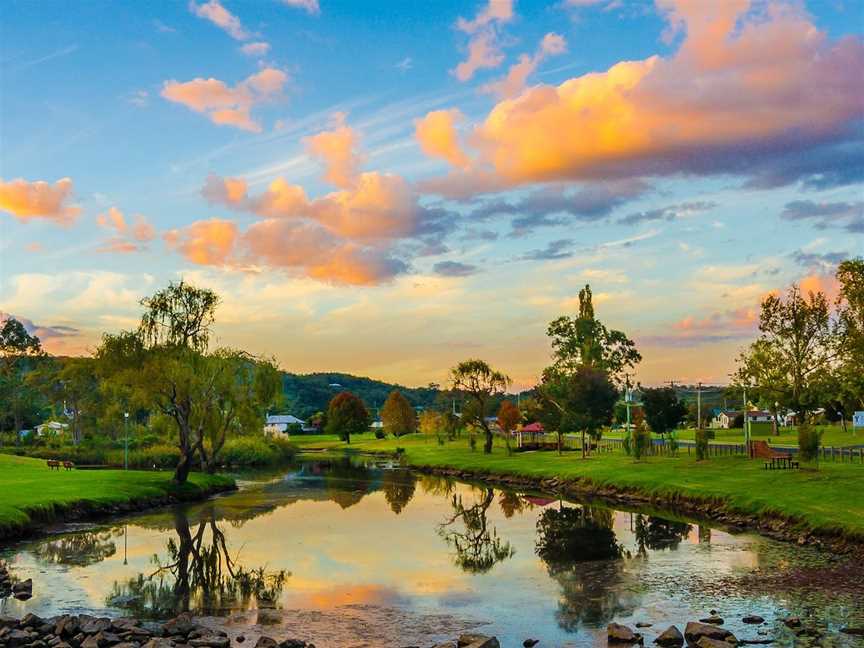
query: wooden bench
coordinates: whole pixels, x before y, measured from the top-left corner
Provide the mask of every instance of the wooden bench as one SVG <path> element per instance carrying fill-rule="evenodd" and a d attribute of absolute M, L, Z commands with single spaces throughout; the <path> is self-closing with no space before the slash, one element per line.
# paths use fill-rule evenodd
<path fill-rule="evenodd" d="M 792 456 L 786 453 L 776 451 L 771 448 L 766 441 L 757 440 L 750 442 L 750 453 L 752 458 L 759 458 L 765 460 L 764 469 L 791 469 L 799 467 L 799 463 L 793 460 Z"/>
<path fill-rule="evenodd" d="M 65 461 L 64 460 L 63 465 L 66 470 L 71 470 L 75 468 L 75 464 L 73 462 L 69 461 Z"/>
<path fill-rule="evenodd" d="M 47 460 L 46 465 L 47 463 L 47 465 L 50 471 L 51 470 L 55 469 L 59 471 L 61 465 L 59 461 L 55 460 Z"/>

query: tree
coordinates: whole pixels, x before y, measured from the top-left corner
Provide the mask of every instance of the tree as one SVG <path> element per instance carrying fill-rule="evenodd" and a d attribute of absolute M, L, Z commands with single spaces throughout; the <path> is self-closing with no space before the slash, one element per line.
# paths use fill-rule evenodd
<path fill-rule="evenodd" d="M 645 416 L 648 424 L 655 433 L 665 435 L 676 428 L 687 414 L 686 405 L 678 399 L 677 394 L 672 387 L 644 389 L 642 399 Z"/>
<path fill-rule="evenodd" d="M 833 343 L 828 302 L 824 294 L 820 292 L 803 295 L 797 285 L 793 284 L 784 299 L 777 295 L 770 295 L 762 301 L 760 313 L 760 336 L 740 358 L 736 379 L 743 384 L 757 384 L 764 390 L 767 397 L 793 409 L 802 419 L 818 405 L 836 349 Z"/>
<path fill-rule="evenodd" d="M 494 490 L 490 488 L 479 490 L 480 498 L 472 505 L 466 507 L 461 495 L 453 495 L 451 502 L 453 514 L 438 526 L 438 532 L 448 545 L 452 546 L 456 553 L 454 560 L 457 565 L 466 572 L 480 574 L 489 571 L 495 564 L 513 556 L 515 552 L 511 544 L 498 536 L 496 528 L 488 523 L 487 512 L 494 499 Z M 453 525 L 461 521 L 464 531 Z"/>
<path fill-rule="evenodd" d="M 350 434 L 359 434 L 368 430 L 371 423 L 369 414 L 363 402 L 356 396 L 349 392 L 341 392 L 332 399 L 328 407 L 326 433 L 338 435 L 340 439 L 350 444 Z"/>
<path fill-rule="evenodd" d="M 503 400 L 497 414 L 498 424 L 503 433 L 508 435 L 514 431 L 521 420 L 521 414 L 518 408 L 509 400 Z"/>
<path fill-rule="evenodd" d="M 385 499 L 393 513 L 397 515 L 404 509 L 413 497 L 416 489 L 416 477 L 411 471 L 403 470 L 384 470 L 382 477 L 382 487 Z"/>
<path fill-rule="evenodd" d="M 552 339 L 553 357 L 553 368 L 558 373 L 571 373 L 581 366 L 586 366 L 606 371 L 615 385 L 620 386 L 626 383 L 628 374 L 642 359 L 634 343 L 621 331 L 608 329 L 595 317 L 590 286 L 586 285 L 579 293 L 579 315 L 574 318 L 563 316 L 558 318 L 549 324 L 546 334 Z"/>
<path fill-rule="evenodd" d="M 206 350 L 209 344 L 210 328 L 215 320 L 215 311 L 220 301 L 218 295 L 209 289 L 197 288 L 181 280 L 179 283 L 170 282 L 168 287 L 147 298 L 142 299 L 140 303 L 145 309 L 138 330 L 140 338 L 148 347 L 175 347 L 188 348 L 200 352 Z"/>
<path fill-rule="evenodd" d="M 477 428 L 482 429 L 485 435 L 484 453 L 490 454 L 492 450 L 493 436 L 487 420 L 490 410 L 490 405 L 493 395 L 504 392 L 510 383 L 510 378 L 504 374 L 491 368 L 486 362 L 476 359 L 471 359 L 460 363 L 451 370 L 451 381 L 453 389 L 463 392 L 473 407 L 464 407 L 463 416 L 463 421 L 473 424 Z"/>
<path fill-rule="evenodd" d="M 97 409 L 99 398 L 99 380 L 95 370 L 95 361 L 91 358 L 69 358 L 60 363 L 50 363 L 31 374 L 33 383 L 38 385 L 45 397 L 57 407 L 62 409 L 70 420 L 70 427 L 73 444 L 77 445 L 84 439 L 83 422 L 85 413 Z"/>
<path fill-rule="evenodd" d="M 29 333 L 21 322 L 14 318 L 10 317 L 3 321 L 0 327 L 0 401 L 12 416 L 16 435 L 22 430 L 25 413 L 31 407 L 37 392 L 28 385 L 24 379 L 25 374 L 33 367 L 34 360 L 45 356 L 39 337 Z"/>
<path fill-rule="evenodd" d="M 586 433 L 593 439 L 598 440 L 603 426 L 611 422 L 618 393 L 605 370 L 585 365 L 579 367 L 572 373 L 560 373 L 551 368 L 545 372 L 541 389 L 541 393 L 550 406 L 560 412 L 561 418 L 558 428 L 558 446 L 561 453 L 561 439 L 563 431 L 580 431 L 582 435 L 582 457 L 586 456 Z"/>
<path fill-rule="evenodd" d="M 417 428 L 417 417 L 414 409 L 406 398 L 397 390 L 393 390 L 389 395 L 381 411 L 381 417 L 385 432 L 397 437 L 409 434 L 413 434 Z"/>
<path fill-rule="evenodd" d="M 838 362 L 834 374 L 832 399 L 842 414 L 843 426 L 854 409 L 864 409 L 864 257 L 843 261 L 838 267 L 836 274 L 840 289 L 836 302 L 837 314 L 834 337 Z"/>

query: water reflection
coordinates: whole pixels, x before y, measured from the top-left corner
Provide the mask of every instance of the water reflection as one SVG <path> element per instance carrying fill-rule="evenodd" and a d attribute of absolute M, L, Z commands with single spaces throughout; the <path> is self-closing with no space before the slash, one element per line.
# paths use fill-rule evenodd
<path fill-rule="evenodd" d="M 165 549 L 166 560 L 153 556 L 154 570 L 148 574 L 141 573 L 125 582 L 115 582 L 106 604 L 122 608 L 140 618 L 166 618 L 182 612 L 191 611 L 197 614 L 222 614 L 239 609 L 247 609 L 253 604 L 260 607 L 271 606 L 278 600 L 289 574 L 284 570 L 269 572 L 263 567 L 252 568 L 241 564 L 237 553 L 232 554 L 224 532 L 217 521 L 214 508 L 210 507 L 209 511 L 192 525 L 186 509 L 178 508 L 173 511 L 173 530 L 177 537 L 169 537 Z"/>
<path fill-rule="evenodd" d="M 691 525 L 685 522 L 675 521 L 657 517 L 637 514 L 634 521 L 634 533 L 638 546 L 639 553 L 645 555 L 647 550 L 676 550 L 679 545 L 689 534 L 692 529 Z"/>
<path fill-rule="evenodd" d="M 67 535 L 41 543 L 35 546 L 33 550 L 34 557 L 41 563 L 45 565 L 53 564 L 80 567 L 84 567 L 98 563 L 114 555 L 117 549 L 113 538 L 122 535 L 123 530 L 118 528 L 104 530 L 79 532 L 73 535 Z"/>
<path fill-rule="evenodd" d="M 453 495 L 451 501 L 452 513 L 438 526 L 438 532 L 448 545 L 455 550 L 454 563 L 466 572 L 475 573 L 483 573 L 488 571 L 496 564 L 514 555 L 514 550 L 510 543 L 500 537 L 495 526 L 489 524 L 487 517 L 488 510 L 494 500 L 495 492 L 493 488 L 475 489 L 472 495 L 474 499 L 472 505 L 466 506 L 461 494 Z"/>
<path fill-rule="evenodd" d="M 400 514 L 414 496 L 416 488 L 416 478 L 412 472 L 405 470 L 389 470 L 384 473 L 382 481 L 382 488 L 384 492 L 385 499 L 393 513 Z"/>

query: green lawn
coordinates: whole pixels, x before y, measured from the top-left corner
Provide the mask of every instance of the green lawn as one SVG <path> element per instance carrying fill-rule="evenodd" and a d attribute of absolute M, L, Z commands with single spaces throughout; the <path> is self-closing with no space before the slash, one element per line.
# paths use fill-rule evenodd
<path fill-rule="evenodd" d="M 635 488 L 646 493 L 664 496 L 678 494 L 691 497 L 722 501 L 735 510 L 747 514 L 776 513 L 799 520 L 814 529 L 843 532 L 864 538 L 864 465 L 822 462 L 817 470 L 807 465 L 800 470 L 765 471 L 761 461 L 735 457 L 721 457 L 700 463 L 685 453 L 676 458 L 653 457 L 638 463 L 621 452 L 600 454 L 583 461 L 578 453 L 528 452 L 508 456 L 504 447 L 497 442 L 492 455 L 483 455 L 479 441 L 477 451 L 471 452 L 466 436 L 439 447 L 435 438 L 418 435 L 396 439 L 377 440 L 371 435 L 356 436 L 350 446 L 353 450 L 371 452 L 392 452 L 398 447 L 404 448 L 408 463 L 415 466 L 449 467 L 502 474 L 588 479 L 595 483 Z M 333 438 L 322 436 L 294 437 L 300 449 L 349 449 L 347 445 Z"/>
<path fill-rule="evenodd" d="M 62 508 L 79 503 L 112 504 L 173 494 L 183 497 L 194 498 L 215 487 L 230 485 L 230 480 L 224 477 L 192 473 L 188 483 L 181 487 L 171 485 L 171 472 L 156 472 L 109 470 L 49 470 L 43 460 L 0 454 L 0 537 L 13 535 L 16 531 L 36 522 L 62 518 Z"/>
<path fill-rule="evenodd" d="M 864 445 L 864 430 L 860 429 L 855 433 L 850 425 L 845 433 L 839 425 L 816 426 L 823 432 L 822 441 L 823 446 L 847 446 Z M 798 446 L 797 428 L 781 428 L 780 434 L 776 436 L 762 433 L 754 433 L 753 438 L 767 441 L 773 445 L 783 445 Z M 715 435 L 714 442 L 721 443 L 744 443 L 744 433 L 742 428 L 734 428 L 732 429 L 718 429 L 714 430 Z M 677 431 L 678 439 L 693 441 L 695 437 L 695 429 L 681 429 Z M 609 438 L 620 438 L 624 435 L 622 430 L 613 430 L 603 435 Z"/>

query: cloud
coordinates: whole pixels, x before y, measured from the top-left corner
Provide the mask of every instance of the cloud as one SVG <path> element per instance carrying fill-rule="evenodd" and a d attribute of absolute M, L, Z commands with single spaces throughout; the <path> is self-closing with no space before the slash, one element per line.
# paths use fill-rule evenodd
<path fill-rule="evenodd" d="M 470 80 L 477 70 L 497 67 L 504 61 L 504 56 L 497 41 L 497 27 L 513 19 L 513 0 L 488 0 L 486 7 L 471 21 L 460 17 L 456 24 L 457 29 L 470 35 L 467 59 L 456 66 L 452 72 L 458 80 L 464 82 Z"/>
<path fill-rule="evenodd" d="M 568 258 L 573 255 L 572 249 L 573 239 L 560 239 L 548 243 L 545 249 L 539 249 L 527 252 L 519 258 L 525 260 L 543 261 L 544 260 L 556 260 Z"/>
<path fill-rule="evenodd" d="M 144 245 L 155 238 L 155 229 L 142 214 L 134 214 L 133 223 L 129 224 L 123 213 L 117 207 L 111 207 L 108 211 L 97 216 L 97 222 L 99 226 L 113 231 L 113 235 L 100 246 L 99 251 L 128 253 L 144 250 Z"/>
<path fill-rule="evenodd" d="M 345 189 L 351 188 L 356 184 L 358 177 L 358 170 L 362 162 L 362 158 L 357 152 L 358 138 L 355 131 L 345 124 L 345 117 L 344 113 L 338 113 L 335 117 L 336 124 L 333 130 L 321 132 L 304 140 L 308 152 L 323 161 L 326 167 L 325 179 L 335 186 Z"/>
<path fill-rule="evenodd" d="M 661 220 L 672 221 L 691 217 L 717 207 L 716 203 L 708 201 L 693 201 L 664 207 L 652 210 L 632 213 L 617 220 L 617 224 L 630 225 L 634 225 L 646 222 Z"/>
<path fill-rule="evenodd" d="M 790 254 L 793 260 L 799 265 L 806 268 L 817 269 L 823 272 L 829 272 L 835 269 L 838 264 L 851 257 L 848 253 L 842 252 L 835 252 L 817 253 L 799 249 Z"/>
<path fill-rule="evenodd" d="M 407 72 L 409 70 L 413 67 L 413 59 L 409 56 L 403 59 L 397 63 L 394 67 L 399 70 L 403 72 Z"/>
<path fill-rule="evenodd" d="M 22 222 L 38 218 L 43 218 L 60 225 L 71 225 L 80 213 L 80 207 L 68 204 L 72 197 L 73 183 L 70 178 L 62 178 L 53 184 L 43 181 L 30 182 L 20 178 L 6 182 L 0 177 L 0 209 L 9 213 Z"/>
<path fill-rule="evenodd" d="M 206 79 L 198 78 L 182 83 L 175 80 L 166 81 L 160 94 L 167 100 L 184 105 L 193 111 L 204 114 L 214 123 L 221 125 L 227 125 L 253 132 L 262 131 L 261 124 L 251 118 L 250 111 L 256 105 L 270 101 L 280 94 L 287 80 L 287 75 L 279 69 L 267 67 L 241 81 L 232 87 L 220 80 L 213 78 Z"/>
<path fill-rule="evenodd" d="M 434 264 L 433 269 L 435 273 L 441 276 L 452 277 L 465 277 L 478 273 L 477 266 L 454 261 L 443 261 L 438 263 Z"/>
<path fill-rule="evenodd" d="M 220 28 L 236 40 L 243 41 L 249 39 L 250 35 L 243 27 L 240 20 L 223 6 L 218 0 L 209 0 L 205 3 L 200 5 L 191 0 L 189 4 L 189 9 L 192 13 L 201 18 L 209 21 Z"/>
<path fill-rule="evenodd" d="M 566 51 L 566 40 L 560 35 L 550 32 L 545 35 L 540 44 L 537 51 L 533 56 L 524 54 L 519 58 L 518 63 L 512 65 L 504 78 L 489 83 L 483 86 L 482 91 L 497 95 L 502 98 L 509 98 L 520 94 L 525 88 L 527 79 L 537 68 L 542 61 L 551 56 L 556 56 L 562 54 Z"/>
<path fill-rule="evenodd" d="M 282 3 L 290 7 L 303 9 L 310 14 L 316 15 L 320 13 L 320 8 L 318 0 L 281 0 Z"/>
<path fill-rule="evenodd" d="M 335 237 L 324 229 L 313 224 L 270 218 L 252 224 L 242 232 L 233 221 L 214 219 L 195 222 L 186 227 L 169 231 L 164 237 L 168 246 L 195 264 L 258 271 L 265 269 L 288 270 L 302 276 L 333 283 L 357 285 L 372 285 L 388 281 L 407 270 L 406 264 L 379 249 L 361 246 Z"/>
<path fill-rule="evenodd" d="M 463 120 L 463 116 L 459 110 L 454 109 L 429 112 L 424 118 L 415 120 L 415 136 L 423 151 L 429 156 L 442 158 L 455 167 L 468 167 L 471 162 L 462 149 L 456 128 L 456 124 Z"/>
<path fill-rule="evenodd" d="M 864 96 L 860 91 L 859 71 L 864 65 L 864 42 L 856 34 L 833 40 L 817 29 L 798 6 L 782 3 L 751 7 L 746 0 L 718 3 L 659 0 L 673 32 L 685 34 L 671 56 L 619 62 L 607 70 L 572 78 L 557 86 L 538 85 L 496 105 L 468 139 L 476 153 L 468 155 L 474 161 L 469 172 L 455 172 L 445 180 L 458 187 L 510 187 L 539 182 L 696 174 L 736 173 L 745 177 L 762 173 L 775 160 L 802 158 L 849 139 L 864 116 Z M 808 168 L 809 177 L 818 179 L 819 169 Z M 837 171 L 829 165 L 828 178 Z"/>
<path fill-rule="evenodd" d="M 703 317 L 688 316 L 671 324 L 671 332 L 660 335 L 644 335 L 636 337 L 639 343 L 651 346 L 685 348 L 730 341 L 755 338 L 758 331 L 759 315 L 759 306 L 754 306 L 722 311 L 715 311 Z"/>
<path fill-rule="evenodd" d="M 270 51 L 271 47 L 268 42 L 263 41 L 259 42 L 247 43 L 240 47 L 240 51 L 247 56 L 259 57 L 264 56 Z"/>
<path fill-rule="evenodd" d="M 864 201 L 852 202 L 825 202 L 819 203 L 808 200 L 798 200 L 787 203 L 780 215 L 781 219 L 793 221 L 812 221 L 817 228 L 822 229 L 837 227 L 853 233 L 864 233 Z"/>
<path fill-rule="evenodd" d="M 50 340 L 56 338 L 74 337 L 81 333 L 78 329 L 68 326 L 56 325 L 52 326 L 38 325 L 28 318 L 0 311 L 0 326 L 9 319 L 14 319 L 21 323 L 29 334 L 37 336 L 41 341 Z"/>
<path fill-rule="evenodd" d="M 149 92 L 146 90 L 136 90 L 127 95 L 127 101 L 131 104 L 136 106 L 140 108 L 147 106 L 149 97 Z"/>

